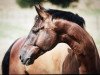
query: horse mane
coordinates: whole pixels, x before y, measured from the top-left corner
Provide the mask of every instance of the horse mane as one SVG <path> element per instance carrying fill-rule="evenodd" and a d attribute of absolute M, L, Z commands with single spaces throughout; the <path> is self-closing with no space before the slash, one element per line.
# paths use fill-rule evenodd
<path fill-rule="evenodd" d="M 66 20 L 73 22 L 77 24 L 83 28 L 84 28 L 85 24 L 85 20 L 82 18 L 84 17 L 82 17 L 77 14 L 71 13 L 73 12 L 59 10 L 51 9 L 50 9 L 46 10 L 46 11 L 53 16 L 52 19 L 60 18 Z"/>

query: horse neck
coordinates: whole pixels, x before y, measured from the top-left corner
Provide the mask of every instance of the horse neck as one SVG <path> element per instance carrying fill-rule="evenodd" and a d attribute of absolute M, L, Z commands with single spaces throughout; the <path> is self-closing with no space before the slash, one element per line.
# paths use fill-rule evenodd
<path fill-rule="evenodd" d="M 85 70 L 87 70 L 86 73 L 98 73 L 98 66 L 99 66 L 98 60 L 100 61 L 99 58 L 98 52 L 95 44 L 94 41 L 92 38 L 87 32 L 86 37 L 85 37 L 86 39 L 82 39 L 83 40 L 83 44 L 82 45 L 83 45 L 83 48 L 85 52 L 84 53 L 86 53 L 86 59 L 88 59 L 86 60 L 87 63 L 82 62 L 82 65 L 80 67 L 82 67 L 83 68 L 83 73 L 85 73 L 84 70 L 83 64 L 85 66 Z M 88 38 L 86 38 L 87 36 Z M 89 39 L 88 39 L 89 38 Z M 87 39 L 87 40 L 86 40 Z"/>
<path fill-rule="evenodd" d="M 81 73 L 93 73 L 97 72 L 97 67 L 96 63 L 97 65 L 96 60 L 100 59 L 98 57 L 97 49 L 94 42 L 92 38 L 86 31 L 86 30 L 83 29 L 79 26 L 73 23 L 72 23 L 70 24 L 69 25 L 72 25 L 68 28 L 69 27 L 67 26 L 66 25 L 67 28 L 63 28 L 66 30 L 67 29 L 67 31 L 66 31 L 70 39 L 70 40 L 69 46 L 74 50 L 74 49 L 80 51 L 84 52 L 83 53 L 83 54 L 82 58 L 81 56 L 77 56 L 80 60 L 79 61 L 80 63 L 81 61 L 80 66 Z M 74 37 L 74 41 L 73 38 L 70 37 Z M 67 40 L 69 40 L 68 38 Z M 76 38 L 76 42 L 75 40 Z M 78 39 L 78 43 L 77 41 Z M 67 24 L 68 25 L 68 22 Z"/>
<path fill-rule="evenodd" d="M 83 73 L 85 73 L 84 70 L 83 64 L 85 66 L 85 70 L 87 70 L 86 73 L 98 73 L 98 68 L 97 67 L 99 66 L 98 62 L 99 58 L 98 55 L 99 57 L 98 52 L 96 46 L 93 39 L 92 38 L 88 33 L 86 33 L 86 37 L 82 39 L 83 41 L 82 46 L 83 44 L 83 50 L 86 52 L 83 52 L 87 55 L 85 56 L 87 60 L 85 62 L 87 63 L 82 62 L 82 64 L 83 65 L 79 66 L 83 68 Z"/>

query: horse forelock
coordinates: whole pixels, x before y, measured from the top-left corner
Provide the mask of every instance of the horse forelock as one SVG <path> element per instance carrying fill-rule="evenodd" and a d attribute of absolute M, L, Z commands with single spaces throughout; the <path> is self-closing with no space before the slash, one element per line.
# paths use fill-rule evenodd
<path fill-rule="evenodd" d="M 66 20 L 73 22 L 77 24 L 83 28 L 84 28 L 85 24 L 85 22 L 84 18 L 80 16 L 77 14 L 75 14 L 71 12 L 59 10 L 52 9 L 48 9 L 47 12 L 52 15 L 52 19 L 60 18 Z"/>

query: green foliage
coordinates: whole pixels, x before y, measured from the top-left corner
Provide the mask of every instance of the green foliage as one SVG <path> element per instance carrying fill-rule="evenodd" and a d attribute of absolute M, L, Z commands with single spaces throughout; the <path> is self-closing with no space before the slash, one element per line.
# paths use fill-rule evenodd
<path fill-rule="evenodd" d="M 20 7 L 25 8 L 34 6 L 36 4 L 43 2 L 43 0 L 16 0 L 16 1 L 19 5 Z"/>
<path fill-rule="evenodd" d="M 51 2 L 53 4 L 60 6 L 64 8 L 69 6 L 70 4 L 71 3 L 75 1 L 78 2 L 78 0 L 49 0 L 49 2 Z"/>
<path fill-rule="evenodd" d="M 78 2 L 80 0 L 16 0 L 19 5 L 23 8 L 35 6 L 33 5 L 45 2 L 49 2 L 58 6 L 60 6 L 64 8 L 64 7 L 68 7 L 72 2 Z"/>

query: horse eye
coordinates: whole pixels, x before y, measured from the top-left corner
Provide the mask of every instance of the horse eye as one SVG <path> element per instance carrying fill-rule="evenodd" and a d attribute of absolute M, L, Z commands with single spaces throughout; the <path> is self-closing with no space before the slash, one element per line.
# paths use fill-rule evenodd
<path fill-rule="evenodd" d="M 35 18 L 36 22 L 39 18 L 37 15 Z"/>
<path fill-rule="evenodd" d="M 34 33 L 36 33 L 40 30 L 37 28 L 33 28 L 32 31 Z"/>

